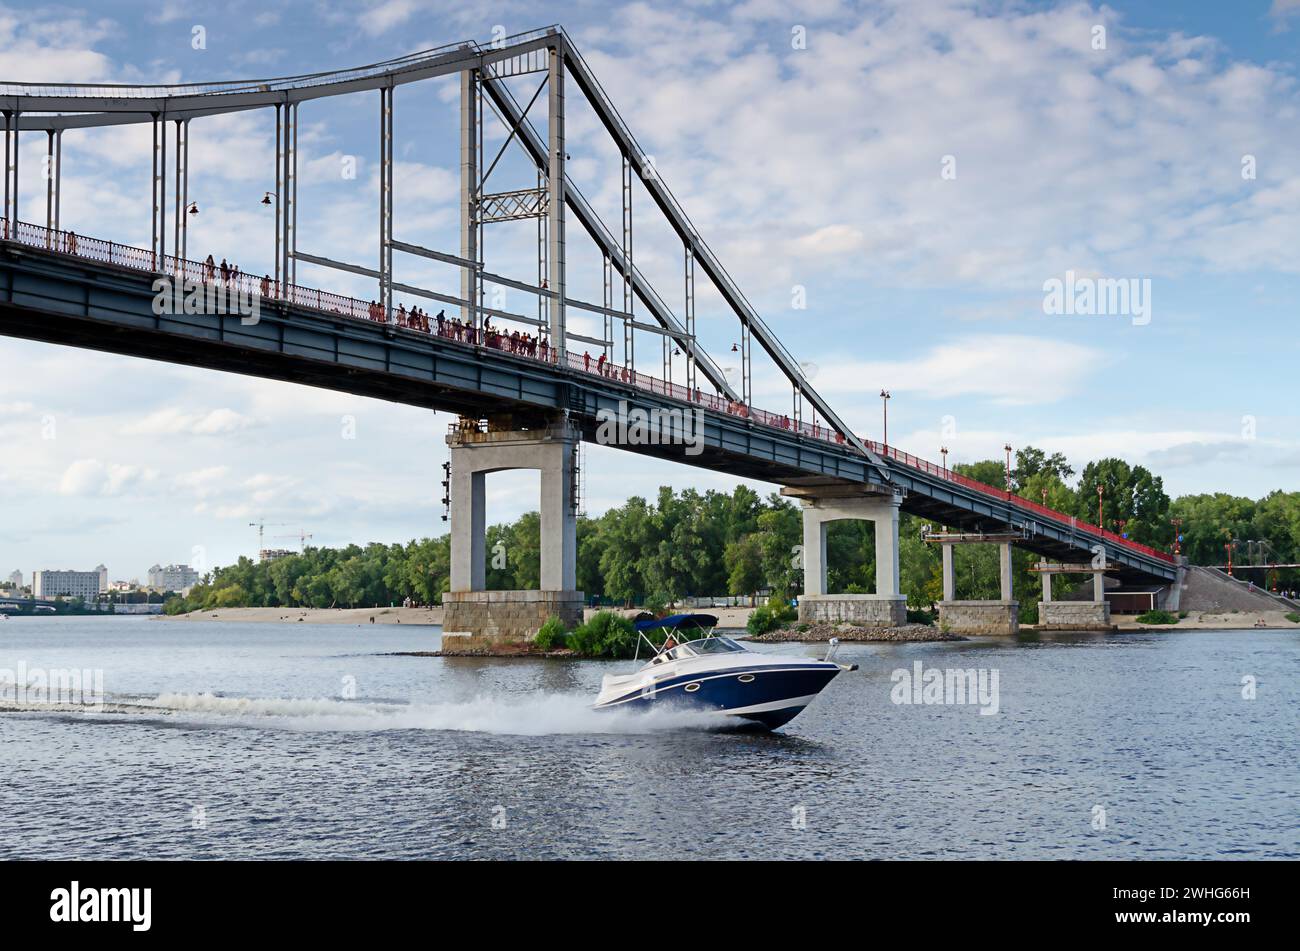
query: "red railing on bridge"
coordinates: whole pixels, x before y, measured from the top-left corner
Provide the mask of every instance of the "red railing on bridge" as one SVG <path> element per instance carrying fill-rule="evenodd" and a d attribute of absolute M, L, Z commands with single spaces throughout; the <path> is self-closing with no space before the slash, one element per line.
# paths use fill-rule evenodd
<path fill-rule="evenodd" d="M 426 314 L 421 320 L 402 308 L 392 322 L 403 329 L 435 335 L 468 346 L 480 346 L 598 376 L 712 411 L 750 420 L 758 424 L 839 445 L 848 445 L 842 435 L 828 427 L 791 418 L 657 378 L 605 360 L 602 356 L 550 348 L 545 341 L 492 329 L 476 330 L 454 318 L 437 323 Z M 354 319 L 385 323 L 373 303 L 297 284 L 281 285 L 268 276 L 239 273 L 221 274 L 218 265 L 156 254 L 152 251 L 18 221 L 11 237 L 4 221 L 2 237 L 24 245 L 202 284 L 212 284 Z M 864 444 L 877 455 L 1002 501 L 1063 526 L 1100 537 L 1116 545 L 1173 564 L 1174 556 L 1000 489 L 988 485 L 892 447 L 864 440 Z"/>

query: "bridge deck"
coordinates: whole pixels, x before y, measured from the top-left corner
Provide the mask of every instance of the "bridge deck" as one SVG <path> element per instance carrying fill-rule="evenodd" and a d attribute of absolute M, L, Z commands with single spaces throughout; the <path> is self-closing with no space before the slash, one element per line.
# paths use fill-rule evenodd
<path fill-rule="evenodd" d="M 649 395 L 663 408 L 699 409 L 710 422 L 710 453 L 698 461 L 643 446 L 642 452 L 796 486 L 812 477 L 847 483 L 882 480 L 865 458 L 831 428 L 777 414 L 601 361 L 598 357 L 538 345 L 527 352 L 504 334 L 481 335 L 448 321 L 441 329 L 410 321 L 393 325 L 373 315 L 371 302 L 301 285 L 278 286 L 268 278 L 242 274 L 223 283 L 269 302 L 273 310 L 315 312 L 393 335 L 414 335 L 436 341 L 439 348 L 465 353 L 463 363 L 473 364 L 489 352 L 536 369 L 493 391 L 480 366 L 475 375 L 417 400 L 389 394 L 353 371 L 349 383 L 315 371 L 279 377 L 465 413 L 475 413 L 485 398 L 560 408 L 558 397 L 541 394 L 557 375 L 578 381 L 577 393 L 562 406 L 584 416 L 584 435 L 593 439 L 595 408 L 607 408 L 626 391 Z M 1168 580 L 1175 574 L 1173 556 L 883 444 L 864 441 L 890 468 L 885 478 L 909 492 L 903 508 L 956 527 L 978 527 L 989 522 L 1025 532 L 1025 547 L 1056 559 L 1100 543 L 1132 578 Z M 3 233 L 7 245 L 110 273 L 123 270 L 198 284 L 223 282 L 200 262 L 165 256 L 160 262 L 151 251 L 20 222 L 12 235 Z M 252 352 L 241 365 L 230 366 L 190 353 L 142 346 L 137 335 L 134 345 L 97 339 L 98 329 L 61 332 L 45 321 L 38 326 L 0 321 L 1 333 L 273 377 L 277 375 L 274 363 L 262 363 L 270 355 Z M 293 345 L 291 328 L 280 330 L 278 355 L 320 356 Z M 10 312 L 34 307 L 16 300 L 13 274 L 5 291 Z M 373 368 L 385 374 L 404 374 L 410 368 L 393 365 L 391 353 Z M 87 318 L 96 310 L 87 298 L 54 311 L 84 310 Z M 333 358 L 339 363 L 340 345 L 336 338 Z M 537 393 L 528 392 L 528 379 L 537 383 Z M 230 343 L 219 331 L 216 343 Z M 756 454 L 764 464 L 750 464 Z M 477 388 L 478 398 L 465 395 Z"/>

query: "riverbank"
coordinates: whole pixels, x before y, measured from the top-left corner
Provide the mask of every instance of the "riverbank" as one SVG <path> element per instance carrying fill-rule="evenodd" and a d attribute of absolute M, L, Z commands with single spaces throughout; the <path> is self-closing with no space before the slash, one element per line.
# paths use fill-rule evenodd
<path fill-rule="evenodd" d="M 765 634 L 749 638 L 757 642 L 827 642 L 834 637 L 845 643 L 862 642 L 915 642 L 964 641 L 968 638 L 939 630 L 938 626 L 913 623 L 889 628 L 866 628 L 845 624 L 800 624 L 774 630 Z"/>
<path fill-rule="evenodd" d="M 376 624 L 442 625 L 444 609 L 440 606 L 413 608 L 391 607 L 367 608 L 280 608 L 242 607 L 172 616 L 152 616 L 151 621 L 263 623 L 300 623 L 361 626 Z M 1134 615 L 1114 615 L 1112 621 L 1120 631 L 1157 629 L 1190 630 L 1300 629 L 1300 625 L 1288 619 L 1284 610 L 1257 612 L 1190 612 L 1175 625 L 1146 625 L 1137 623 Z M 950 640 L 935 626 L 907 625 L 885 631 L 854 628 L 841 632 L 827 626 L 812 626 L 808 631 L 786 630 L 762 636 L 759 640 L 825 641 L 834 635 L 845 641 L 905 641 Z M 743 631 L 753 608 L 712 608 L 701 612 L 719 617 L 719 631 Z M 588 620 L 600 609 L 587 608 L 584 613 Z M 633 617 L 638 610 L 621 610 L 617 612 Z"/>
<path fill-rule="evenodd" d="M 1135 615 L 1112 615 L 1112 623 L 1121 631 L 1164 629 L 1171 630 L 1193 630 L 1212 631 L 1263 629 L 1300 629 L 1300 625 L 1288 619 L 1286 610 L 1269 610 L 1254 612 L 1188 612 L 1187 618 L 1180 618 L 1176 625 L 1139 624 Z"/>
<path fill-rule="evenodd" d="M 345 625 L 366 626 L 373 624 L 441 625 L 443 621 L 443 608 L 439 606 L 414 608 L 365 608 L 343 609 L 238 607 L 170 616 L 157 616 L 150 620 L 170 622 L 192 622 L 277 623 L 281 624 L 302 623 L 321 625 Z"/>
<path fill-rule="evenodd" d="M 389 607 L 365 608 L 296 608 L 236 607 L 171 616 L 156 616 L 153 620 L 188 622 L 283 623 L 300 623 L 346 625 L 397 624 L 442 625 L 444 614 L 441 605 L 415 608 Z M 719 629 L 744 630 L 752 608 L 726 608 L 704 611 L 719 618 Z M 618 609 L 617 613 L 631 617 L 639 613 L 639 609 L 628 610 Z M 587 608 L 584 612 L 585 619 L 589 619 L 601 609 Z"/>

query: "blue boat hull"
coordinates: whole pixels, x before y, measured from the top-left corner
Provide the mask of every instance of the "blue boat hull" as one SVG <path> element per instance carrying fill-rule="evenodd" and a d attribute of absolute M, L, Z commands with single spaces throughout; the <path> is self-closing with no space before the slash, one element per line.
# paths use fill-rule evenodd
<path fill-rule="evenodd" d="M 727 718 L 719 726 L 746 726 L 775 729 L 792 720 L 840 671 L 839 667 L 819 665 L 794 665 L 775 670 L 762 667 L 739 669 L 722 674 L 683 676 L 659 684 L 653 692 L 637 692 L 600 706 L 595 709 L 629 709 L 642 711 L 667 707 L 721 714 Z M 745 682 L 742 677 L 753 678 Z"/>

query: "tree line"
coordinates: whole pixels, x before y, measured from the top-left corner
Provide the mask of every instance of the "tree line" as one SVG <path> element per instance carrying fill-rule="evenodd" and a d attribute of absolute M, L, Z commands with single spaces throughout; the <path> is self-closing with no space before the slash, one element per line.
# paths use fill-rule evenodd
<path fill-rule="evenodd" d="M 774 492 L 764 497 L 744 485 L 729 492 L 661 489 L 653 501 L 636 496 L 598 517 L 578 519 L 577 582 L 588 597 L 616 604 L 671 603 L 689 595 L 751 595 L 765 589 L 789 597 L 801 590 L 801 520 L 798 505 Z M 1170 501 L 1160 477 L 1115 457 L 1091 462 L 1077 475 L 1062 456 L 1029 447 L 1017 452 L 1012 469 L 996 459 L 952 467 L 957 472 L 1096 524 L 1100 484 L 1103 527 L 1165 551 L 1173 547 L 1176 519 L 1181 521 L 1182 549 L 1196 565 L 1224 563 L 1229 543 L 1235 544 L 1235 562 L 1244 564 L 1246 549 L 1291 562 L 1300 550 L 1300 492 L 1274 492 L 1258 501 L 1219 493 L 1186 496 Z M 242 556 L 236 564 L 211 571 L 189 594 L 168 601 L 168 613 L 239 606 L 354 607 L 404 603 L 437 604 L 448 587 L 451 543 L 446 535 L 398 544 L 313 548 L 263 564 Z M 489 526 L 486 541 L 486 581 L 490 589 L 535 589 L 540 587 L 540 517 L 529 511 L 513 522 Z M 828 587 L 831 592 L 871 592 L 874 587 L 874 536 L 870 522 L 832 522 L 828 532 Z M 900 520 L 900 584 L 913 606 L 924 607 L 941 599 L 940 550 L 922 540 L 923 520 L 904 514 Z M 1000 595 L 999 568 L 995 545 L 957 546 L 954 556 L 959 599 L 994 599 Z M 1015 551 L 1013 583 L 1026 621 L 1033 621 L 1038 579 L 1028 568 L 1038 559 L 1031 552 Z M 1270 575 L 1270 583 L 1296 586 L 1295 571 Z"/>

